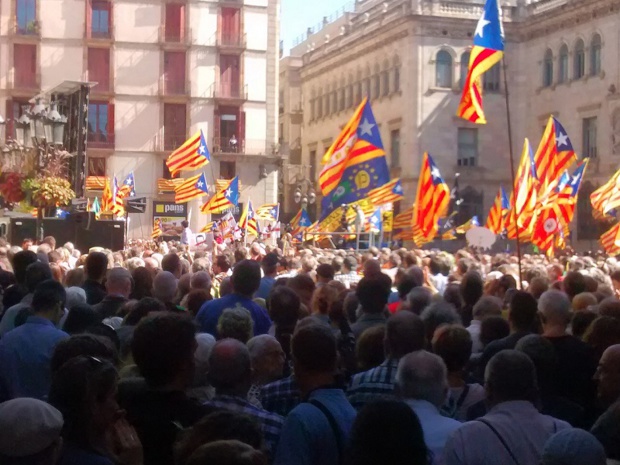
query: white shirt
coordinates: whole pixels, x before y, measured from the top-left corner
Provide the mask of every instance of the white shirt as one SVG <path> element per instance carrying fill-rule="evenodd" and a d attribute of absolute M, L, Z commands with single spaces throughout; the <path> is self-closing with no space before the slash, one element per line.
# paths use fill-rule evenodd
<path fill-rule="evenodd" d="M 482 344 L 480 340 L 481 325 L 481 321 L 473 319 L 471 322 L 470 326 L 465 329 L 470 333 L 472 341 L 472 354 L 476 354 L 482 352 L 483 348 Z"/>

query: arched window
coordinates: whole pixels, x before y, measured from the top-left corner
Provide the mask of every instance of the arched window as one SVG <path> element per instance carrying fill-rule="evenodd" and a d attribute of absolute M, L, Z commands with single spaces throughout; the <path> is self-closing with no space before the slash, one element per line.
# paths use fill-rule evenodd
<path fill-rule="evenodd" d="M 375 65 L 374 69 L 373 80 L 373 97 L 374 99 L 378 99 L 381 95 L 381 84 L 380 69 L 379 65 Z"/>
<path fill-rule="evenodd" d="M 346 95 L 346 99 L 345 108 L 350 108 L 353 106 L 354 86 L 354 79 L 352 74 L 349 74 L 347 90 Z"/>
<path fill-rule="evenodd" d="M 354 105 L 356 106 L 360 104 L 362 100 L 363 96 L 363 88 L 362 75 L 361 71 L 358 71 L 357 76 L 356 88 L 355 97 L 355 101 Z"/>
<path fill-rule="evenodd" d="M 543 87 L 550 87 L 553 83 L 553 53 L 551 49 L 547 49 L 544 56 L 543 65 Z"/>
<path fill-rule="evenodd" d="M 396 56 L 393 60 L 393 85 L 392 92 L 399 92 L 400 90 L 400 65 L 401 67 L 400 61 L 398 56 Z"/>
<path fill-rule="evenodd" d="M 370 67 L 367 67 L 366 69 L 364 83 L 364 96 L 370 99 L 372 95 L 371 78 L 371 72 Z"/>
<path fill-rule="evenodd" d="M 560 47 L 558 66 L 559 66 L 558 73 L 558 83 L 564 83 L 568 81 L 568 64 L 569 56 L 568 47 L 565 43 Z"/>
<path fill-rule="evenodd" d="M 470 52 L 469 51 L 462 53 L 460 60 L 460 88 L 463 89 L 465 82 L 467 78 L 469 65 L 470 56 Z"/>
<path fill-rule="evenodd" d="M 343 77 L 341 80 L 339 92 L 339 100 L 338 111 L 343 111 L 345 108 L 345 103 L 346 85 L 345 80 Z"/>
<path fill-rule="evenodd" d="M 319 89 L 318 94 L 316 107 L 316 115 L 317 119 L 322 118 L 323 114 L 323 104 L 322 91 L 323 90 Z"/>
<path fill-rule="evenodd" d="M 501 64 L 497 63 L 487 71 L 483 76 L 483 88 L 485 91 L 498 92 L 500 89 L 500 78 L 501 72 L 500 65 Z"/>
<path fill-rule="evenodd" d="M 382 96 L 386 96 L 389 94 L 390 90 L 389 68 L 389 62 L 386 60 L 383 65 L 382 76 L 381 81 L 382 79 Z"/>
<path fill-rule="evenodd" d="M 574 79 L 581 79 L 585 74 L 585 48 L 583 40 L 579 39 L 576 43 L 574 53 L 574 66 L 573 75 Z"/>
<path fill-rule="evenodd" d="M 337 112 L 338 110 L 338 97 L 337 84 L 335 81 L 332 88 L 331 101 L 331 106 L 330 104 L 331 112 L 332 114 Z"/>
<path fill-rule="evenodd" d="M 316 93 L 314 89 L 312 89 L 311 93 L 311 97 L 309 102 L 310 104 L 310 121 L 311 121 L 315 120 L 316 116 Z"/>
<path fill-rule="evenodd" d="M 327 87 L 325 93 L 323 97 L 323 115 L 327 117 L 330 113 L 330 94 L 329 87 Z"/>
<path fill-rule="evenodd" d="M 599 75 L 601 71 L 601 51 L 602 43 L 600 34 L 595 34 L 592 39 L 590 47 L 590 75 L 595 76 Z"/>
<path fill-rule="evenodd" d="M 445 88 L 451 88 L 453 80 L 452 79 L 452 57 L 448 51 L 442 50 L 437 53 L 436 60 L 436 87 Z"/>

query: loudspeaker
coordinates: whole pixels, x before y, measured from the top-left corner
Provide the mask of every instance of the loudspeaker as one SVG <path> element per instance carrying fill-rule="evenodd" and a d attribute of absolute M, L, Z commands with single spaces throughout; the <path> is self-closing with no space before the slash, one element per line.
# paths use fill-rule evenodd
<path fill-rule="evenodd" d="M 88 222 L 82 222 L 75 225 L 75 233 L 76 235 L 75 244 L 78 249 L 83 252 L 93 247 L 101 247 L 108 248 L 114 251 L 123 250 L 125 241 L 125 222 L 119 221 L 98 220 L 91 223 L 90 230 L 87 230 Z"/>
<path fill-rule="evenodd" d="M 9 232 L 9 242 L 13 245 L 21 246 L 23 240 L 27 238 L 35 241 L 37 237 L 36 230 L 36 218 L 11 218 Z"/>
<path fill-rule="evenodd" d="M 75 242 L 75 232 L 72 224 L 68 219 L 45 218 L 42 222 L 44 236 L 52 236 L 56 239 L 56 243 L 59 245 L 65 244 L 67 242 Z"/>

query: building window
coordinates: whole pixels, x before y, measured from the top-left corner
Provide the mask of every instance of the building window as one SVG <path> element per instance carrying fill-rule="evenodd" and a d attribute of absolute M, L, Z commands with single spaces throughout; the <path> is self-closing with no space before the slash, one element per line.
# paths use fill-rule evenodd
<path fill-rule="evenodd" d="M 232 161 L 220 161 L 220 178 L 227 180 L 233 179 L 236 175 L 236 163 Z"/>
<path fill-rule="evenodd" d="M 165 40 L 167 42 L 181 42 L 184 35 L 184 17 L 185 5 L 178 3 L 167 3 L 165 6 L 165 22 L 164 26 Z"/>
<path fill-rule="evenodd" d="M 478 130 L 475 128 L 458 128 L 457 155 L 457 162 L 458 166 L 477 166 L 478 148 Z"/>
<path fill-rule="evenodd" d="M 37 50 L 36 45 L 16 44 L 14 46 L 14 86 L 17 88 L 33 89 L 38 87 L 37 74 Z"/>
<path fill-rule="evenodd" d="M 323 97 L 324 101 L 323 106 L 324 104 L 323 112 L 324 110 L 324 116 L 329 116 L 330 112 L 330 95 L 327 91 Z"/>
<path fill-rule="evenodd" d="M 497 63 L 488 70 L 483 76 L 483 88 L 485 91 L 496 92 L 500 91 L 500 81 L 501 69 L 499 63 Z"/>
<path fill-rule="evenodd" d="M 182 145 L 187 138 L 186 111 L 186 104 L 173 104 L 165 103 L 164 108 L 164 150 L 174 150 Z M 216 128 L 221 132 L 221 127 Z"/>
<path fill-rule="evenodd" d="M 185 93 L 186 89 L 186 56 L 185 52 L 172 52 L 166 51 L 164 54 L 164 90 L 166 95 L 181 95 Z M 283 105 L 281 100 L 281 105 Z"/>
<path fill-rule="evenodd" d="M 471 54 L 468 50 L 461 55 L 460 64 L 460 89 L 463 89 L 466 81 L 469 70 L 469 62 Z"/>
<path fill-rule="evenodd" d="M 312 150 L 309 154 L 310 172 L 310 179 L 313 183 L 315 181 L 317 176 L 316 173 L 317 172 L 316 167 L 316 150 Z"/>
<path fill-rule="evenodd" d="M 91 0 L 91 25 L 90 29 L 92 38 L 105 38 L 110 37 L 111 24 L 110 3 L 109 1 L 99 0 Z"/>
<path fill-rule="evenodd" d="M 36 18 L 36 0 L 17 0 L 16 5 L 16 12 L 17 32 L 20 34 L 33 35 L 38 33 L 38 26 Z"/>
<path fill-rule="evenodd" d="M 400 90 L 400 62 L 398 57 L 397 56 L 394 60 L 394 68 L 393 73 L 394 71 L 393 82 L 393 87 L 392 91 L 395 92 L 399 92 Z"/>
<path fill-rule="evenodd" d="M 382 96 L 386 96 L 389 95 L 390 91 L 390 85 L 389 72 L 386 67 L 382 72 Z"/>
<path fill-rule="evenodd" d="M 452 56 L 446 50 L 442 50 L 437 53 L 436 60 L 436 87 L 443 88 L 452 88 Z"/>
<path fill-rule="evenodd" d="M 400 129 L 395 129 L 390 132 L 390 139 L 391 161 L 391 168 L 400 168 Z"/>
<path fill-rule="evenodd" d="M 370 76 L 365 79 L 364 88 L 365 86 L 365 96 L 369 99 L 371 99 L 372 95 L 371 80 Z"/>
<path fill-rule="evenodd" d="M 574 56 L 574 79 L 581 79 L 585 74 L 585 49 L 583 40 L 579 39 L 575 45 Z"/>
<path fill-rule="evenodd" d="M 379 70 L 377 69 L 375 74 L 373 77 L 373 82 L 374 86 L 373 93 L 373 98 L 378 99 L 381 95 L 381 80 Z"/>
<path fill-rule="evenodd" d="M 337 91 L 335 86 L 334 85 L 334 90 L 332 91 L 331 98 L 331 112 L 332 114 L 337 112 L 338 110 L 338 91 Z"/>
<path fill-rule="evenodd" d="M 547 49 L 544 56 L 543 65 L 543 87 L 550 87 L 553 83 L 553 53 L 551 49 Z"/>
<path fill-rule="evenodd" d="M 583 132 L 582 130 L 583 138 L 583 157 L 596 158 L 598 154 L 597 149 L 597 117 L 591 117 L 589 118 L 584 118 L 582 124 Z"/>
<path fill-rule="evenodd" d="M 106 48 L 88 48 L 88 69 L 89 81 L 98 83 L 90 90 L 95 93 L 100 92 L 110 92 L 110 49 Z"/>
<path fill-rule="evenodd" d="M 342 112 L 345 108 L 345 99 L 346 89 L 343 82 L 341 89 L 340 87 L 339 92 L 339 101 L 338 110 Z"/>
<path fill-rule="evenodd" d="M 601 41 L 601 37 L 599 34 L 595 34 L 591 41 L 590 50 L 590 75 L 595 76 L 599 75 L 601 71 L 601 48 L 602 44 Z"/>
<path fill-rule="evenodd" d="M 345 108 L 349 108 L 353 106 L 353 86 L 354 85 L 350 84 L 347 86 L 346 93 L 346 97 Z"/>
<path fill-rule="evenodd" d="M 107 102 L 96 102 L 90 101 L 88 109 L 88 145 L 97 148 L 110 148 L 114 147 L 114 106 Z"/>
<path fill-rule="evenodd" d="M 363 96 L 362 98 L 363 93 L 362 88 L 362 82 L 360 81 L 359 80 L 356 84 L 356 92 L 355 105 L 359 105 L 361 103 Z"/>
<path fill-rule="evenodd" d="M 87 176 L 96 176 L 100 177 L 102 176 L 106 176 L 106 157 L 88 157 L 87 168 Z"/>
<path fill-rule="evenodd" d="M 569 54 L 567 45 L 564 43 L 560 49 L 559 56 L 559 62 L 558 83 L 564 83 L 568 81 L 568 68 Z"/>

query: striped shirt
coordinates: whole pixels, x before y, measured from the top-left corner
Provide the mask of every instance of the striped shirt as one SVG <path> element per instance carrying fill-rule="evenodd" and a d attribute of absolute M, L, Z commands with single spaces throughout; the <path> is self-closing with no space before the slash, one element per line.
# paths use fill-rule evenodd
<path fill-rule="evenodd" d="M 382 399 L 393 397 L 395 380 L 399 359 L 387 359 L 379 366 L 364 372 L 356 374 L 351 380 L 347 392 L 348 398 L 353 407 L 358 410 L 368 403 Z"/>

